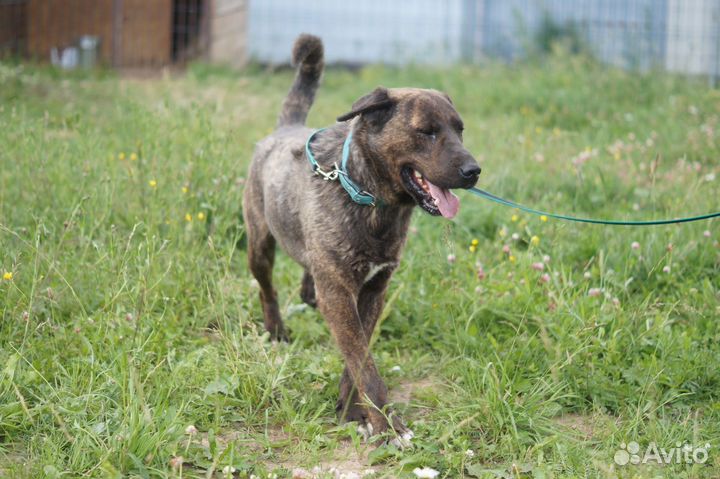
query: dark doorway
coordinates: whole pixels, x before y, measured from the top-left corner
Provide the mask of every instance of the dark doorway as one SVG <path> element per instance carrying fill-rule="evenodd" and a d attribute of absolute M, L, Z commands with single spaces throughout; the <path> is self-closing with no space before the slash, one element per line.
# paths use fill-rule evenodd
<path fill-rule="evenodd" d="M 0 0 L 0 57 L 9 56 L 18 57 L 26 54 L 27 36 L 27 0 Z"/>
<path fill-rule="evenodd" d="M 182 62 L 196 58 L 205 50 L 207 26 L 207 16 L 208 0 L 173 0 L 172 58 L 174 62 Z"/>

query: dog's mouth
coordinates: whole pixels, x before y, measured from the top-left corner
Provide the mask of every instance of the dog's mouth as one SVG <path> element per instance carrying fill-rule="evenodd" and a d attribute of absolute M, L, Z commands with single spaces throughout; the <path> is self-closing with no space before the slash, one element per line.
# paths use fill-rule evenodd
<path fill-rule="evenodd" d="M 459 209 L 459 198 L 448 189 L 439 187 L 430 182 L 418 171 L 409 166 L 404 166 L 401 171 L 401 175 L 405 188 L 415 200 L 420 207 L 430 214 L 437 216 L 441 215 L 446 218 L 453 218 L 457 213 Z"/>

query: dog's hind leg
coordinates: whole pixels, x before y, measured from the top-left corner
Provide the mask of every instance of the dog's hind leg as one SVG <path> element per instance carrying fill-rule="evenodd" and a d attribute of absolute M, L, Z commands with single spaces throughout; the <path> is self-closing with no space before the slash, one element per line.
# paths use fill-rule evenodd
<path fill-rule="evenodd" d="M 315 288 L 314 281 L 311 274 L 307 271 L 305 271 L 302 280 L 300 295 L 303 302 L 316 309 L 317 303 L 315 293 Z"/>
<path fill-rule="evenodd" d="M 249 267 L 253 275 L 260 285 L 260 298 L 263 311 L 265 328 L 270 334 L 272 339 L 279 340 L 288 340 L 280 314 L 276 292 L 272 284 L 272 274 L 275 252 L 275 240 L 264 221 L 261 218 L 249 225 L 246 218 L 248 242 L 248 257 Z"/>

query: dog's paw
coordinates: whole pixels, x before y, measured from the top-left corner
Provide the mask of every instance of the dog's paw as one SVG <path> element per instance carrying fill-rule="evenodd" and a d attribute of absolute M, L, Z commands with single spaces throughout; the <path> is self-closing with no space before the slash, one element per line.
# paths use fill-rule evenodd
<path fill-rule="evenodd" d="M 389 444 L 394 446 L 399 449 L 406 449 L 412 447 L 411 441 L 414 437 L 413 431 L 407 428 L 404 432 L 400 433 L 394 438 L 389 441 Z"/>
<path fill-rule="evenodd" d="M 364 442 L 368 442 L 371 437 L 372 437 L 374 429 L 371 423 L 362 423 L 358 425 L 357 430 L 358 434 L 362 437 Z"/>
<path fill-rule="evenodd" d="M 353 403 L 345 405 L 347 401 L 353 401 L 353 399 L 345 399 L 339 398 L 336 404 L 336 411 L 339 421 L 344 423 L 347 422 L 356 422 L 361 425 L 368 423 L 368 411 L 362 404 Z"/>
<path fill-rule="evenodd" d="M 382 440 L 377 445 L 388 444 L 402 450 L 412 447 L 412 440 L 415 436 L 412 430 L 406 428 L 402 431 L 395 431 L 395 438 Z M 371 423 L 368 422 L 363 424 L 358 424 L 357 431 L 365 443 L 369 442 L 373 435 L 374 429 Z"/>

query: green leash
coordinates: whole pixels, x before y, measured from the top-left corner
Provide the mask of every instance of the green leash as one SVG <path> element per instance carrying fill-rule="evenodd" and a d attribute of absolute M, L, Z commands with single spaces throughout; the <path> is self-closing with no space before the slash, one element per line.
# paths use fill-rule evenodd
<path fill-rule="evenodd" d="M 532 214 L 550 217 L 563 220 L 586 223 L 609 225 L 632 226 L 647 226 L 673 224 L 684 223 L 705 220 L 717 217 L 720 217 L 720 212 L 711 213 L 698 216 L 686 217 L 674 219 L 643 221 L 629 221 L 607 220 L 580 218 L 559 214 L 555 214 L 538 210 L 521 205 L 512 201 L 501 198 L 476 187 L 472 187 L 467 190 L 479 197 L 487 199 L 496 203 L 518 209 Z"/>
<path fill-rule="evenodd" d="M 350 178 L 347 172 L 347 163 L 349 156 L 350 144 L 352 140 L 352 130 L 347 136 L 343 144 L 340 168 L 336 163 L 332 171 L 324 171 L 317 162 L 311 150 L 311 141 L 316 134 L 324 130 L 324 128 L 314 131 L 307 139 L 305 145 L 306 155 L 314 173 L 329 181 L 339 180 L 342 186 L 347 192 L 353 201 L 361 205 L 368 205 L 375 206 L 376 202 L 375 196 L 364 190 Z M 471 193 L 499 204 L 521 210 L 532 214 L 550 217 L 562 220 L 584 223 L 627 226 L 646 226 L 675 224 L 706 220 L 720 216 L 720 212 L 713 213 L 697 216 L 665 220 L 635 221 L 606 220 L 583 218 L 545 212 L 524 206 L 509 200 L 504 199 L 476 187 L 468 188 Z"/>

